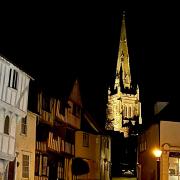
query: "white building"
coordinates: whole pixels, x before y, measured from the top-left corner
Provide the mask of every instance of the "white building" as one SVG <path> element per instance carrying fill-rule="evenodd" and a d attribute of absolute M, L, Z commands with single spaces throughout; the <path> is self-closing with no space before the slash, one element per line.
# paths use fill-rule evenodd
<path fill-rule="evenodd" d="M 30 76 L 29 76 L 24 72 L 1 56 L 0 57 L 0 179 L 6 179 L 8 166 L 9 162 L 14 160 L 16 154 L 15 153 L 15 146 L 16 126 L 16 122 L 27 115 L 28 96 Z"/>

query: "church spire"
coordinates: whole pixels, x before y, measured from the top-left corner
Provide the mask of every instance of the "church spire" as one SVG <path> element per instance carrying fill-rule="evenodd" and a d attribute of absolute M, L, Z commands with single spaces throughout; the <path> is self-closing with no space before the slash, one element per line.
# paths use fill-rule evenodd
<path fill-rule="evenodd" d="M 128 49 L 126 33 L 125 15 L 125 12 L 123 12 L 122 24 L 121 27 L 120 42 L 119 46 L 118 57 L 116 71 L 116 76 L 114 88 L 116 88 L 120 87 L 120 81 L 121 79 L 125 88 L 129 88 L 130 90 L 131 80 L 131 76 L 129 62 L 129 58 Z M 120 70 L 122 66 L 122 74 L 120 74 Z"/>

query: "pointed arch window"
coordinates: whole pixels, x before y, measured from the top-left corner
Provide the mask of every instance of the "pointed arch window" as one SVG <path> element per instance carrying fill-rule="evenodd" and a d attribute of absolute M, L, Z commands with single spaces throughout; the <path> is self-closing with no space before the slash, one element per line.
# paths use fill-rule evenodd
<path fill-rule="evenodd" d="M 5 134 L 9 134 L 9 123 L 10 119 L 9 121 L 9 116 L 6 116 L 4 124 L 4 132 Z"/>
<path fill-rule="evenodd" d="M 126 117 L 127 117 L 127 107 L 128 106 L 124 105 L 123 112 L 123 116 Z"/>
<path fill-rule="evenodd" d="M 128 112 L 130 118 L 131 116 L 131 107 L 129 107 Z"/>

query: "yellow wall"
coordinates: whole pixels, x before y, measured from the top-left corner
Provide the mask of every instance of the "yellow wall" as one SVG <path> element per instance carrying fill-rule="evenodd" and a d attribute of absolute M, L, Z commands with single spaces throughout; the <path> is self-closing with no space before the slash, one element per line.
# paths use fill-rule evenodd
<path fill-rule="evenodd" d="M 89 173 L 81 176 L 78 176 L 78 179 L 91 179 L 95 180 L 96 179 L 100 179 L 109 180 L 109 172 L 111 164 L 111 140 L 109 136 L 97 135 L 92 134 L 88 133 L 86 134 L 89 134 L 89 146 L 87 147 L 83 147 L 83 131 L 76 131 L 75 138 L 75 157 L 80 157 L 84 159 L 84 160 L 88 162 L 90 171 Z M 106 148 L 106 143 L 107 139 L 109 142 L 109 148 Z"/>
<path fill-rule="evenodd" d="M 34 113 L 30 112 L 28 112 L 27 117 L 27 135 L 25 135 L 21 134 L 21 120 L 17 123 L 16 140 L 16 152 L 18 152 L 17 161 L 18 163 L 19 161 L 19 165 L 17 168 L 16 180 L 18 180 L 22 179 L 22 156 L 23 154 L 31 156 L 30 157 L 30 170 L 29 177 L 30 180 L 34 180 L 34 176 L 35 158 L 35 148 L 36 130 L 36 116 Z"/>
<path fill-rule="evenodd" d="M 88 133 L 89 135 L 89 146 L 87 147 L 83 147 L 83 131 L 76 131 L 75 136 L 75 157 L 80 157 L 88 159 L 96 160 L 96 156 L 98 149 L 97 147 L 99 146 L 100 140 L 98 136 L 96 135 L 95 135 Z M 96 143 L 97 140 L 97 145 Z"/>
<path fill-rule="evenodd" d="M 98 179 L 100 174 L 100 170 L 98 164 L 99 166 L 100 154 L 100 136 L 95 135 L 88 133 L 89 135 L 89 146 L 87 147 L 83 147 L 83 131 L 76 131 L 75 138 L 75 157 L 80 157 L 84 159 L 88 162 L 90 170 L 91 171 L 87 174 L 79 177 L 79 179 L 87 178 L 88 176 L 88 179 Z"/>

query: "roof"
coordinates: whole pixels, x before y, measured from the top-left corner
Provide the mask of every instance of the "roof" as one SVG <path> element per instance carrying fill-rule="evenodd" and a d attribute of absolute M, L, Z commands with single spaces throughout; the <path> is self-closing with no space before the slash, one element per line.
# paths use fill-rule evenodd
<path fill-rule="evenodd" d="M 180 104 L 176 101 L 173 101 L 169 102 L 167 106 L 163 107 L 165 108 L 163 109 L 156 115 L 155 114 L 155 119 L 157 119 L 161 121 L 162 120 L 173 121 L 177 122 L 180 121 L 179 105 Z"/>
<path fill-rule="evenodd" d="M 102 133 L 102 131 L 97 124 L 95 120 L 90 113 L 85 110 L 84 110 L 82 114 L 81 126 L 81 130 L 91 133 L 93 133 L 97 134 Z"/>
<path fill-rule="evenodd" d="M 21 71 L 26 74 L 26 77 L 27 75 L 30 79 L 34 80 L 34 78 L 32 77 L 24 71 L 25 70 L 20 69 L 20 65 L 17 65 L 10 60 L 6 57 L 1 54 L 0 55 L 0 59 L 4 61 L 9 64 L 11 64 Z"/>
<path fill-rule="evenodd" d="M 46 85 L 41 82 L 37 80 L 37 81 L 30 82 L 29 99 L 28 108 L 32 111 L 36 113 L 37 109 L 37 107 L 38 93 L 42 91 L 45 96 L 48 96 L 52 98 L 58 99 L 64 102 L 67 102 L 67 100 L 69 97 L 73 88 L 74 83 L 74 79 L 69 79 L 69 81 L 60 81 L 58 86 L 62 87 L 58 89 L 53 86 L 57 86 L 57 83 L 52 82 L 52 86 L 48 87 L 49 84 Z"/>

